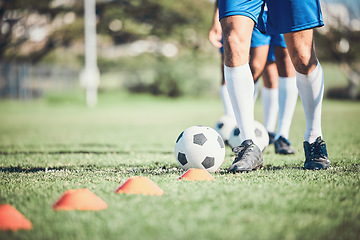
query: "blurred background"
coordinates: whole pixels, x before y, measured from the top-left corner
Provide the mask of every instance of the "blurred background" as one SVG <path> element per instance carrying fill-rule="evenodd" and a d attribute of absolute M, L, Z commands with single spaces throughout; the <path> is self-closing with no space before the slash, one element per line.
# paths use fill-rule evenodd
<path fill-rule="evenodd" d="M 94 57 L 100 75 L 99 82 L 96 86 L 99 93 L 122 92 L 143 93 L 174 98 L 184 96 L 218 96 L 221 76 L 220 65 L 220 53 L 208 42 L 208 32 L 212 23 L 214 2 L 210 0 L 184 0 L 180 1 L 158 0 L 96 0 L 95 4 L 96 40 L 97 51 Z M 84 91 L 85 84 L 81 84 L 80 77 L 85 68 L 85 27 L 84 0 L 0 0 L 0 99 L 16 99 L 27 101 L 52 96 L 64 96 L 69 99 L 80 96 L 85 105 Z M 318 57 L 324 66 L 327 84 L 326 97 L 359 100 L 360 64 L 360 0 L 323 0 L 322 4 L 325 26 L 315 31 L 315 40 Z"/>

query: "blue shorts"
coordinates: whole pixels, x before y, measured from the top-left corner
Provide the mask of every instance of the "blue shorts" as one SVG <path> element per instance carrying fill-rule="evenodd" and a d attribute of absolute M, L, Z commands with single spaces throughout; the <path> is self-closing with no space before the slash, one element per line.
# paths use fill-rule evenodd
<path fill-rule="evenodd" d="M 292 32 L 323 26 L 323 22 L 319 0 L 219 0 L 219 19 L 229 16 L 238 15 L 246 16 L 250 18 L 254 21 L 257 28 L 268 34 L 276 34 Z M 263 19 L 265 2 L 268 9 L 268 14 L 267 19 Z"/>
<path fill-rule="evenodd" d="M 278 46 L 286 48 L 286 44 L 284 39 L 283 34 L 274 34 L 270 35 L 261 33 L 258 29 L 254 28 L 252 35 L 251 42 L 251 48 L 267 45 L 271 45 Z"/>
<path fill-rule="evenodd" d="M 275 34 L 269 35 L 261 33 L 258 29 L 254 28 L 252 35 L 251 42 L 251 48 L 260 47 L 260 46 L 269 45 L 269 50 L 267 58 L 268 61 L 275 61 L 274 45 L 275 46 L 279 46 L 285 48 L 286 48 L 286 44 L 284 38 L 282 34 Z"/>
<path fill-rule="evenodd" d="M 275 57 L 275 50 L 274 45 L 270 45 L 269 48 L 268 52 L 267 61 L 269 61 L 274 62 L 276 58 Z"/>

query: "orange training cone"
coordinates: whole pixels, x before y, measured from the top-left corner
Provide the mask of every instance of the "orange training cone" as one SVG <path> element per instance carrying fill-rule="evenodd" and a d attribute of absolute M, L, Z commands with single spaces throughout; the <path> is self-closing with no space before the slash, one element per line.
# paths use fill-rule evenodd
<path fill-rule="evenodd" d="M 28 230 L 32 229 L 32 223 L 27 219 L 18 211 L 15 208 L 8 204 L 3 204 L 1 205 L 0 206 L 0 230 L 8 230 L 15 231 L 21 229 Z"/>
<path fill-rule="evenodd" d="M 148 178 L 146 177 L 142 177 L 139 176 L 135 177 L 131 177 L 123 184 L 116 190 L 116 193 L 140 194 L 151 195 L 159 195 L 159 196 L 164 194 L 164 191 L 158 187 L 155 183 Z"/>
<path fill-rule="evenodd" d="M 183 175 L 178 178 L 178 180 L 182 180 L 197 181 L 212 181 L 216 179 L 209 173 L 209 172 L 204 169 L 198 169 L 190 168 L 190 169 L 186 171 Z"/>
<path fill-rule="evenodd" d="M 84 188 L 85 189 L 78 189 L 68 190 L 53 204 L 52 208 L 55 210 L 90 210 L 94 211 L 106 209 L 107 208 L 107 204 L 100 198 L 88 189 Z"/>

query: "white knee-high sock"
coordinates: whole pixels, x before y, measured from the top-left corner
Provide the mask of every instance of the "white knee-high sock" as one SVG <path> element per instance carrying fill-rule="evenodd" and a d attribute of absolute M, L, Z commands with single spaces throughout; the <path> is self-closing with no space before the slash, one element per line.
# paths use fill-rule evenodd
<path fill-rule="evenodd" d="M 303 106 L 305 114 L 306 122 L 306 130 L 304 135 L 304 139 L 310 143 L 314 142 L 318 136 L 322 137 L 321 120 L 322 102 L 324 90 L 324 82 L 323 69 L 318 61 L 317 67 L 310 73 L 306 75 L 296 72 L 297 81 L 296 82 Z"/>
<path fill-rule="evenodd" d="M 296 84 L 296 77 L 279 77 L 279 96 L 278 101 L 279 107 L 279 111 L 278 130 L 274 140 L 281 136 L 288 138 L 291 124 L 298 97 L 298 90 Z"/>
<path fill-rule="evenodd" d="M 263 111 L 264 125 L 267 131 L 270 132 L 274 132 L 276 124 L 278 112 L 278 89 L 276 88 L 268 88 L 264 86 L 263 85 L 261 92 L 261 98 L 263 107 Z"/>
<path fill-rule="evenodd" d="M 231 101 L 235 116 L 239 127 L 242 141 L 248 139 L 255 140 L 254 125 L 254 107 L 253 100 L 254 88 L 254 84 L 252 74 L 248 63 L 237 67 L 228 67 L 224 65 L 225 80 L 228 91 Z"/>
<path fill-rule="evenodd" d="M 231 116 L 235 118 L 231 103 L 228 91 L 225 85 L 226 84 L 222 85 L 221 84 L 220 90 L 220 94 L 224 109 L 225 116 L 226 115 L 227 115 Z"/>

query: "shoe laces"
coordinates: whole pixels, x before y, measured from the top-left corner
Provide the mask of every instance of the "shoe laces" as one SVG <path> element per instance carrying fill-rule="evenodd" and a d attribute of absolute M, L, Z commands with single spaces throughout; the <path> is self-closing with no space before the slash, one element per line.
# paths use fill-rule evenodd
<path fill-rule="evenodd" d="M 233 152 L 237 155 L 235 159 L 235 163 L 236 162 L 242 158 L 242 157 L 247 155 L 248 153 L 248 148 L 252 145 L 239 145 L 241 146 L 237 146 L 233 148 Z"/>
<path fill-rule="evenodd" d="M 322 141 L 320 137 L 318 137 L 314 143 L 310 144 L 310 158 L 313 159 L 317 159 L 327 157 L 327 153 L 325 144 L 323 140 Z"/>
<path fill-rule="evenodd" d="M 241 145 L 234 147 L 232 150 L 235 154 L 237 154 L 243 151 L 246 147 L 245 145 Z"/>

